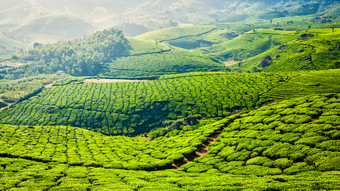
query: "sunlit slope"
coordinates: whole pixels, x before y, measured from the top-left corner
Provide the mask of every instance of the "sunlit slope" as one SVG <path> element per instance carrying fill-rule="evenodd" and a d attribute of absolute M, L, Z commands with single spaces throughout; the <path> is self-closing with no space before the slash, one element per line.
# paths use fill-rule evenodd
<path fill-rule="evenodd" d="M 217 169 L 222 172 L 236 174 L 265 176 L 270 175 L 286 174 L 289 175 L 309 171 L 340 171 L 340 99 L 339 94 L 328 94 L 326 95 L 312 95 L 269 105 L 242 115 L 228 126 L 224 130 L 222 134 L 217 138 L 215 142 L 209 145 L 208 155 L 195 159 L 195 163 L 189 163 L 181 167 L 181 169 L 190 172 L 203 172 L 213 169 Z"/>
<path fill-rule="evenodd" d="M 176 170 L 154 171 L 150 172 L 138 170 L 139 171 L 88 167 L 82 166 L 69 166 L 65 164 L 47 163 L 38 162 L 22 159 L 4 158 L 0 158 L 1 170 L 7 169 L 1 174 L 0 181 L 1 190 L 78 190 L 138 190 L 142 191 L 157 190 L 224 190 L 228 189 L 233 190 L 294 190 L 299 189 L 303 190 L 307 189 L 312 190 L 336 190 L 340 189 L 338 178 L 340 175 L 338 171 L 324 172 L 311 171 L 294 175 L 278 175 L 261 177 L 245 175 L 235 175 L 227 173 L 221 173 L 214 171 L 210 173 L 188 173 Z"/>
<path fill-rule="evenodd" d="M 0 143 L 1 147 L 0 152 L 0 157 L 21 158 L 39 162 L 52 162 L 74 166 L 78 166 L 101 167 L 119 169 L 148 170 L 153 170 L 172 169 L 172 163 L 183 160 L 185 155 L 187 156 L 195 152 L 200 145 L 209 138 L 208 136 L 226 124 L 231 119 L 226 119 L 222 121 L 203 126 L 198 126 L 192 127 L 187 130 L 177 130 L 170 136 L 157 138 L 152 141 L 143 141 L 128 137 L 118 136 L 109 137 L 98 133 L 79 128 L 62 126 L 24 126 L 0 125 L 0 135 L 1 133 Z"/>
<path fill-rule="evenodd" d="M 163 76 L 159 80 L 149 81 L 114 83 L 95 84 L 97 83 L 79 84 L 73 84 L 61 86 L 55 86 L 45 89 L 37 96 L 22 102 L 7 110 L 1 113 L 1 123 L 35 125 L 69 125 L 89 129 L 109 135 L 134 135 L 147 132 L 154 128 L 169 125 L 172 121 L 192 115 L 207 117 L 225 116 L 230 112 L 236 110 L 250 110 L 255 108 L 268 101 L 267 95 L 263 97 L 263 95 L 286 81 L 289 76 L 276 74 L 239 74 L 217 73 L 192 73 L 184 75 Z"/>
<path fill-rule="evenodd" d="M 162 43 L 166 43 L 173 46 L 189 50 L 208 46 L 212 46 L 214 44 L 218 44 L 229 40 L 222 34 L 227 32 L 223 28 L 219 28 L 215 25 L 193 25 L 191 26 L 182 26 L 163 29 L 147 33 L 136 37 L 138 39 L 144 39 L 151 40 Z"/>
<path fill-rule="evenodd" d="M 130 38 L 125 38 L 121 31 L 114 29 L 107 29 L 82 38 L 69 41 L 63 41 L 53 44 L 35 44 L 35 48 L 12 56 L 11 62 L 22 62 L 27 64 L 8 70 L 1 70 L 0 74 L 6 78 L 20 78 L 28 76 L 43 74 L 49 74 L 61 71 L 74 76 L 105 76 L 126 78 L 129 77 L 136 77 L 157 76 L 166 74 L 170 74 L 194 72 L 208 72 L 209 70 L 218 71 L 226 71 L 227 68 L 209 56 L 193 52 L 178 48 L 174 48 L 165 44 L 161 44 L 156 41 L 141 40 Z"/>
<path fill-rule="evenodd" d="M 205 33 L 214 29 L 216 25 L 190 25 L 186 26 L 172 27 L 154 31 L 143 34 L 136 37 L 138 39 L 145 40 L 164 41 L 170 40 L 183 37 L 186 36 L 190 36 L 199 35 L 203 33 Z"/>
<path fill-rule="evenodd" d="M 260 69 L 263 71 L 286 71 L 309 70 L 313 70 L 332 69 L 340 67 L 340 62 L 339 58 L 340 54 L 340 28 L 330 29 L 313 29 L 306 33 L 299 33 L 298 38 L 286 43 L 282 43 L 281 45 L 273 47 L 267 51 L 252 58 L 242 61 L 239 66 L 234 66 L 236 69 L 237 67 L 248 70 L 254 70 L 254 67 L 259 69 L 259 64 L 266 56 L 270 56 L 271 60 L 269 66 Z"/>
<path fill-rule="evenodd" d="M 295 174 L 305 171 L 327 171 L 340 170 L 339 151 L 340 99 L 338 94 L 325 94 L 323 95 L 313 95 L 274 103 L 248 113 L 238 114 L 207 125 L 188 126 L 179 130 L 175 130 L 163 137 L 157 138 L 152 141 L 144 141 L 133 138 L 119 136 L 111 137 L 79 128 L 62 126 L 25 126 L 1 125 L 0 153 L 2 157 L 21 158 L 41 162 L 53 162 L 70 165 L 96 167 L 152 170 L 173 168 L 172 163 L 182 161 L 185 157 L 190 158 L 209 138 L 215 132 L 223 128 L 223 132 L 209 147 L 208 155 L 199 157 L 180 168 L 188 172 L 203 172 L 213 169 L 234 174 L 261 175 Z M 255 171 L 246 170 L 251 168 Z"/>
<path fill-rule="evenodd" d="M 189 51 L 180 48 L 172 47 L 166 44 L 151 40 L 141 40 L 134 38 L 128 38 L 127 50 L 128 53 L 124 56 L 115 58 L 106 62 L 102 71 L 101 74 L 105 76 L 120 77 L 140 77 L 157 76 L 169 74 L 196 72 L 207 72 L 212 70 L 217 71 L 226 71 L 228 68 L 217 62 L 213 58 L 203 54 Z"/>
<path fill-rule="evenodd" d="M 340 88 L 339 80 L 340 74 L 339 69 L 315 72 L 304 72 L 288 74 L 273 74 L 269 73 L 247 74 L 207 73 L 193 73 L 182 75 L 163 76 L 159 80 L 147 81 L 97 84 L 96 83 L 63 85 L 46 88 L 38 95 L 20 103 L 0 113 L 2 124 L 39 125 L 69 125 L 89 129 L 109 135 L 133 135 L 142 134 L 155 128 L 169 125 L 174 121 L 194 114 L 200 117 L 209 117 L 224 116 L 234 110 L 251 110 L 260 106 L 268 101 L 289 99 L 295 97 L 318 93 L 338 93 Z"/>
<path fill-rule="evenodd" d="M 203 53 L 208 54 L 217 58 L 221 60 L 241 60 L 255 56 L 268 50 L 276 46 L 293 40 L 298 38 L 300 36 L 294 31 L 278 31 L 266 29 L 256 29 L 255 31 L 251 31 L 243 34 L 229 41 L 220 44 L 205 48 L 201 48 L 200 51 Z"/>
<path fill-rule="evenodd" d="M 117 58 L 105 63 L 105 69 L 101 73 L 101 75 L 113 77 L 127 78 L 130 77 L 141 77 L 158 76 L 172 74 L 176 74 L 192 72 L 224 71 L 230 70 L 212 58 L 206 55 L 178 48 L 168 47 L 167 51 L 166 49 L 159 52 L 146 52 L 135 55 L 131 55 Z"/>
<path fill-rule="evenodd" d="M 266 190 L 315 189 L 335 190 L 340 189 L 340 185 L 338 180 L 340 167 L 339 154 L 339 120 L 340 98 L 339 94 L 328 94 L 324 95 L 313 95 L 272 104 L 244 114 L 238 114 L 206 126 L 196 126 L 173 132 L 165 137 L 158 138 L 153 141 L 141 141 L 126 137 L 107 137 L 97 133 L 78 128 L 58 126 L 53 127 L 0 125 L 0 190 L 20 189 L 27 190 L 68 190 L 72 189 L 81 190 L 160 190 L 164 189 L 175 190 L 223 190 L 227 189 L 236 190 Z M 172 168 L 172 161 L 177 163 L 190 156 L 207 141 L 209 136 L 224 126 L 224 131 L 209 147 L 208 155 L 202 156 L 184 165 L 178 170 Z"/>

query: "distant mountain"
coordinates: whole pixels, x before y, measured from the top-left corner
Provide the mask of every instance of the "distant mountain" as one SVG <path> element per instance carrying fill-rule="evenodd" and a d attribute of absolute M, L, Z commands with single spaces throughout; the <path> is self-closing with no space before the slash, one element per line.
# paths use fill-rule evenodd
<path fill-rule="evenodd" d="M 339 4 L 339 0 L 291 0 L 287 1 L 277 0 L 171 0 L 167 1 L 155 0 L 131 0 L 119 1 L 103 0 L 99 1 L 95 0 L 51 0 L 47 1 L 43 0 L 0 0 L 0 31 L 4 37 L 21 42 L 25 45 L 32 45 L 35 41 L 44 43 L 75 38 L 92 33 L 96 31 L 117 26 L 121 29 L 129 36 L 135 36 L 148 31 L 168 27 L 168 23 L 171 22 L 178 24 L 191 24 L 240 21 L 252 18 L 258 14 L 264 14 L 263 18 L 266 18 L 266 14 L 275 11 L 276 15 L 301 15 L 318 13 L 328 9 L 336 4 Z M 277 13 L 285 11 L 284 14 Z"/>

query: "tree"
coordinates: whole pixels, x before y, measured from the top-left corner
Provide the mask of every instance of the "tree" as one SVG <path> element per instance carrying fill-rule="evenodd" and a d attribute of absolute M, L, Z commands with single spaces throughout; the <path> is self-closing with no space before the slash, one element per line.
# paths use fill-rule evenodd
<path fill-rule="evenodd" d="M 18 60 L 18 57 L 15 55 L 14 55 L 10 58 L 13 60 Z"/>
<path fill-rule="evenodd" d="M 36 41 L 33 45 L 34 49 L 39 48 L 43 47 L 41 46 L 43 45 L 37 42 Z"/>

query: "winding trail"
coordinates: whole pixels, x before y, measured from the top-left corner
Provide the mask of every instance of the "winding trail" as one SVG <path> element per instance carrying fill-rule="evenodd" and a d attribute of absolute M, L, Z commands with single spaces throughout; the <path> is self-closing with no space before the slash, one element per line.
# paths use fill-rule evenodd
<path fill-rule="evenodd" d="M 47 84 L 43 87 L 47 88 L 50 88 L 57 82 L 55 81 L 51 82 L 53 83 Z"/>
<path fill-rule="evenodd" d="M 199 34 L 193 35 L 189 35 L 181 36 L 176 38 L 164 40 L 160 40 L 159 43 L 161 43 L 169 41 L 177 40 L 189 37 L 199 37 L 203 35 L 207 34 L 215 30 L 217 30 L 217 28 L 214 28 L 210 30 Z"/>
<path fill-rule="evenodd" d="M 171 165 L 175 168 L 179 170 L 181 166 L 193 161 L 197 158 L 208 154 L 210 144 L 215 142 L 216 140 L 222 133 L 225 128 L 228 127 L 231 122 L 228 123 L 220 129 L 211 134 L 208 138 L 208 141 L 204 142 L 197 150 L 194 154 L 187 156 L 184 157 L 183 161 L 175 162 Z"/>

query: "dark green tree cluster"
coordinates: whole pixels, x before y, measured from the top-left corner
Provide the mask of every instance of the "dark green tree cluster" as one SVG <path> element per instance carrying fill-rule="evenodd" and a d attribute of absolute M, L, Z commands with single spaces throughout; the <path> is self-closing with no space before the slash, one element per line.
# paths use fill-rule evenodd
<path fill-rule="evenodd" d="M 35 49 L 29 50 L 24 54 L 24 60 L 29 61 L 34 61 L 35 63 L 29 67 L 32 70 L 36 70 L 40 73 L 54 73 L 58 71 L 64 71 L 65 73 L 78 76 L 83 75 L 96 75 L 101 69 L 103 62 L 114 58 L 118 56 L 125 55 L 127 51 L 127 41 L 122 32 L 116 29 L 109 29 L 101 32 L 97 32 L 87 37 L 69 41 L 62 41 L 55 44 L 50 44 L 38 46 Z"/>

